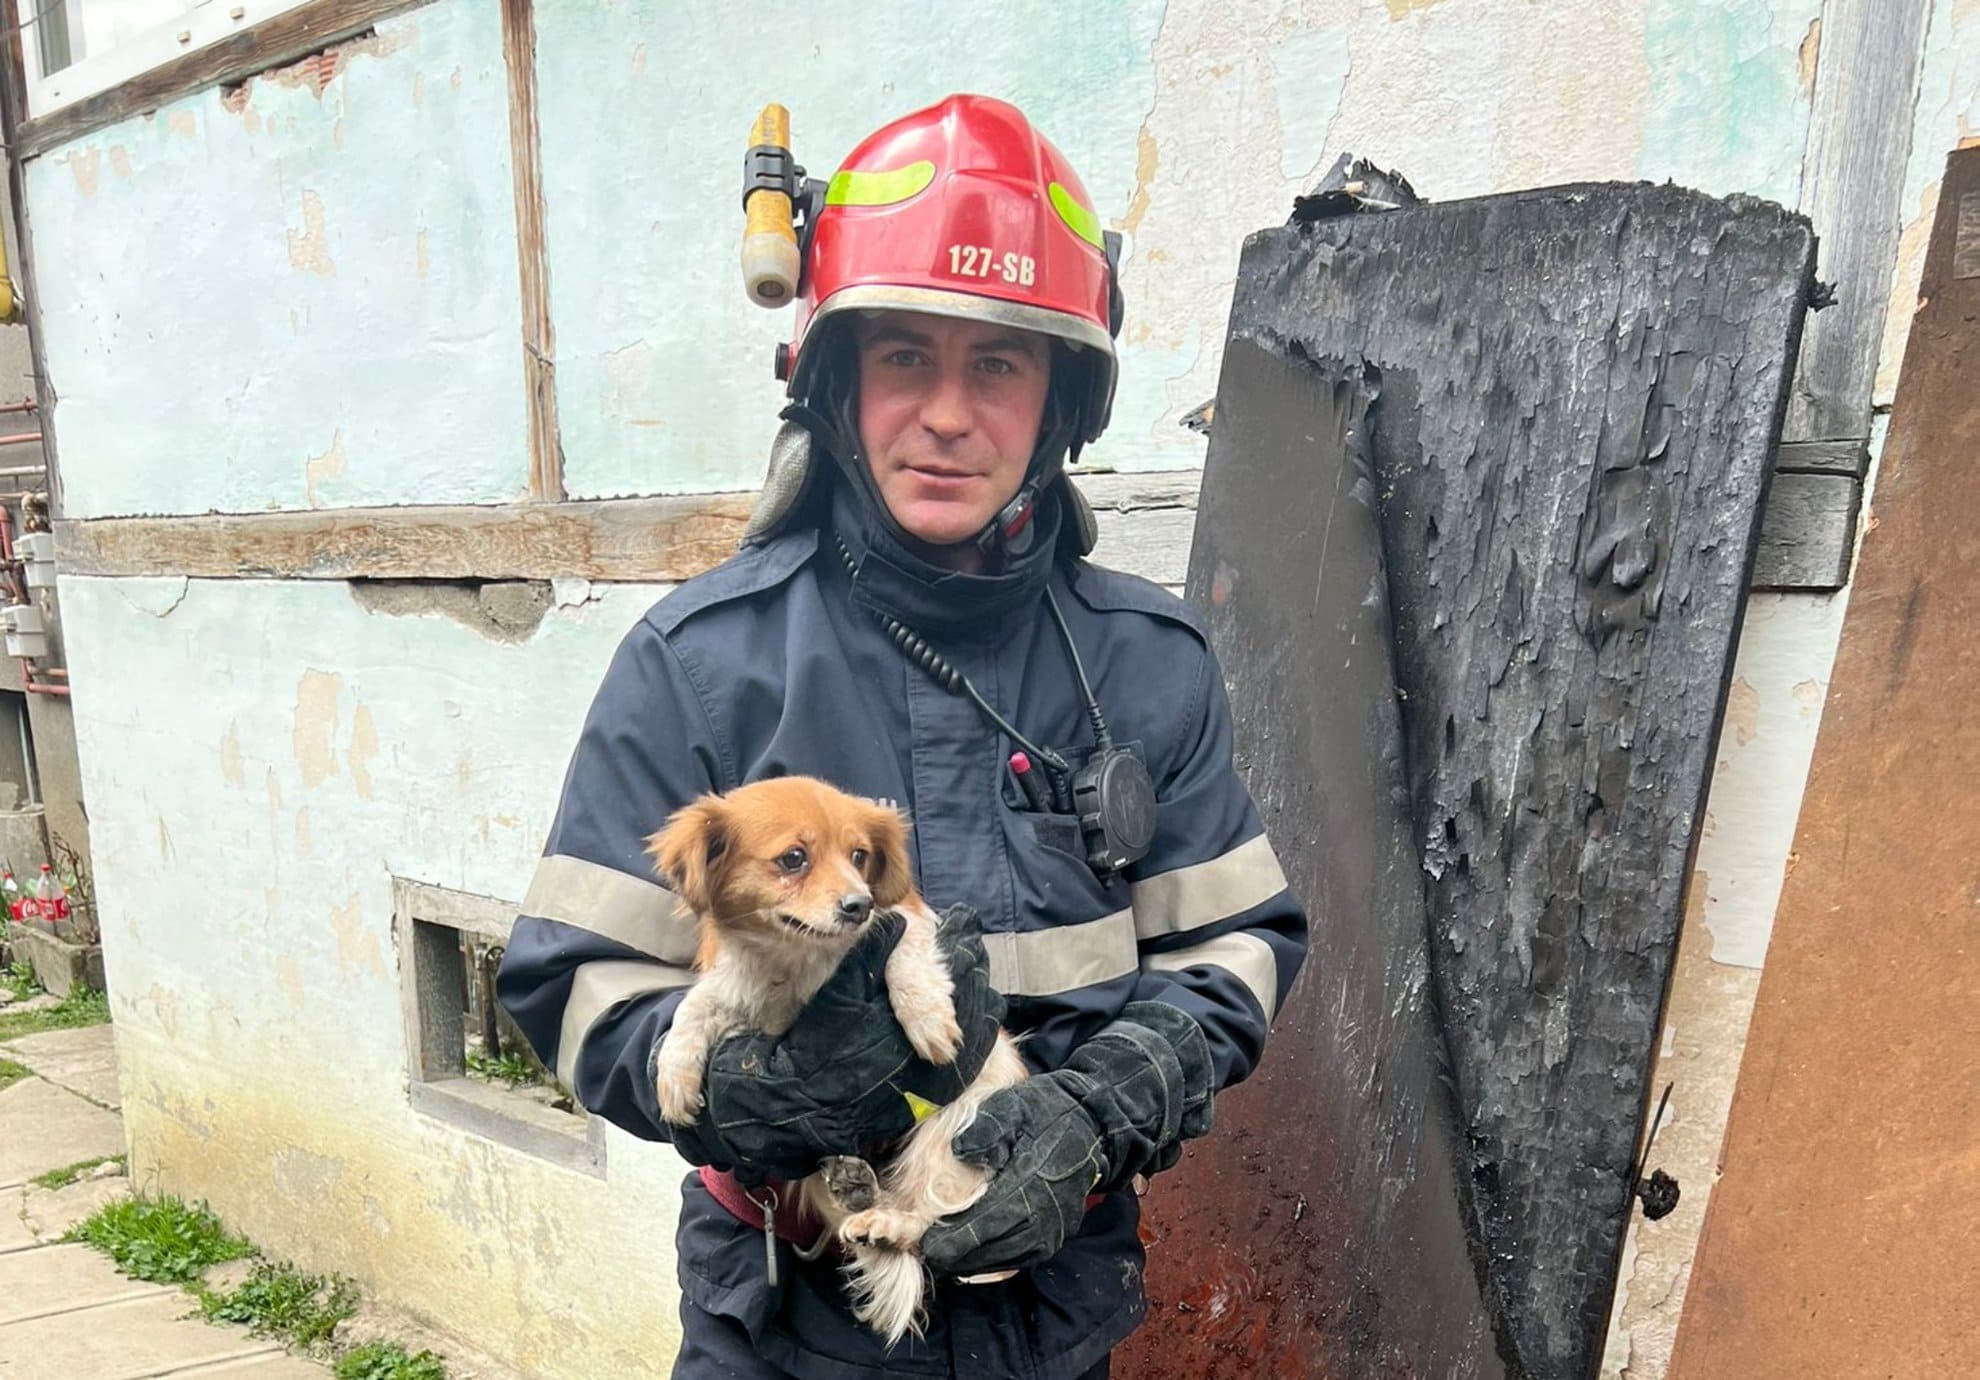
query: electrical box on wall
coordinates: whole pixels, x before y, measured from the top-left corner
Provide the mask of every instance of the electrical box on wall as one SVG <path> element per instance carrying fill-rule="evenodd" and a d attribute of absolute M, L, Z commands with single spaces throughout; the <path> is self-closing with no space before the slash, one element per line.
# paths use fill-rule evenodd
<path fill-rule="evenodd" d="M 6 651 L 9 656 L 32 658 L 46 657 L 50 651 L 44 616 L 40 608 L 32 604 L 22 604 L 7 607 L 0 611 L 0 627 L 4 627 Z"/>
<path fill-rule="evenodd" d="M 25 568 L 26 583 L 29 588 L 53 588 L 55 584 L 54 537 L 52 533 L 40 532 L 25 535 L 20 539 L 17 549 Z"/>

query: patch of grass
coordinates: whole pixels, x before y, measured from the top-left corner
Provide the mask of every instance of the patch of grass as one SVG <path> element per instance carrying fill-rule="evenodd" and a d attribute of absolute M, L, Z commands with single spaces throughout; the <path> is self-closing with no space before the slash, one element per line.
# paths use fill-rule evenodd
<path fill-rule="evenodd" d="M 510 1088 L 540 1083 L 541 1077 L 535 1066 L 523 1055 L 509 1052 L 493 1058 L 478 1052 L 469 1052 L 466 1057 L 466 1071 L 470 1076 L 504 1084 Z"/>
<path fill-rule="evenodd" d="M 0 986 L 13 991 L 17 1000 L 25 1000 L 42 993 L 43 989 L 36 973 L 31 964 L 23 959 L 16 958 L 8 967 L 0 971 Z"/>
<path fill-rule="evenodd" d="M 31 1075 L 31 1069 L 0 1057 L 0 1088 L 4 1088 Z"/>
<path fill-rule="evenodd" d="M 379 1341 L 354 1348 L 337 1361 L 334 1371 L 334 1380 L 446 1380 L 446 1370 L 440 1358 L 428 1349 L 410 1355 L 397 1343 Z"/>
<path fill-rule="evenodd" d="M 57 1005 L 43 1010 L 30 1011 L 0 1010 L 0 1041 L 52 1030 L 84 1027 L 107 1023 L 110 1018 L 106 995 L 77 985 Z"/>
<path fill-rule="evenodd" d="M 115 1163 L 122 1167 L 126 1161 L 123 1155 L 87 1159 L 37 1176 L 30 1181 L 33 1185 L 47 1189 L 60 1189 L 74 1184 L 90 1171 L 105 1163 Z M 4 1073 L 0 1071 L 0 1078 L 4 1078 Z"/>
<path fill-rule="evenodd" d="M 209 1320 L 246 1325 L 255 1335 L 277 1338 L 290 1347 L 306 1351 L 318 1349 L 331 1338 L 337 1326 L 356 1312 L 357 1291 L 350 1281 L 307 1274 L 293 1266 L 257 1261 L 247 1279 L 231 1290 L 196 1289 L 203 1315 Z"/>
<path fill-rule="evenodd" d="M 126 1199 L 106 1206 L 65 1235 L 64 1241 L 82 1241 L 111 1256 L 123 1271 L 137 1279 L 187 1286 L 207 1321 L 245 1325 L 256 1335 L 275 1338 L 293 1350 L 323 1356 L 341 1351 L 334 1364 L 335 1380 L 448 1380 L 443 1360 L 428 1349 L 411 1355 L 398 1343 L 378 1341 L 345 1350 L 336 1347 L 335 1330 L 356 1312 L 360 1296 L 350 1280 L 307 1274 L 294 1266 L 261 1260 L 251 1243 L 229 1234 L 208 1207 L 168 1197 Z M 200 1275 L 214 1264 L 254 1257 L 249 1277 L 231 1289 L 213 1289 L 200 1282 Z M 81 1163 L 42 1177 L 76 1176 L 102 1160 Z"/>
<path fill-rule="evenodd" d="M 174 1196 L 153 1198 L 133 1197 L 108 1204 L 70 1230 L 62 1239 L 83 1242 L 110 1256 L 124 1273 L 140 1280 L 183 1285 L 193 1283 L 208 1266 L 252 1255 L 250 1244 L 226 1232 L 215 1215 L 203 1204 L 189 1205 Z"/>

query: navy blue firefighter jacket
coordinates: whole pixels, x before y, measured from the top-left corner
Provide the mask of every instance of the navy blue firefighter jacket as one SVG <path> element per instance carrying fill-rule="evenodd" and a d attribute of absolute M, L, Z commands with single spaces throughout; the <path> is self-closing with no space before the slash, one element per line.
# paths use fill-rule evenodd
<path fill-rule="evenodd" d="M 895 801 L 910 814 L 918 883 L 935 908 L 963 902 L 980 913 L 993 978 L 1033 1068 L 1054 1068 L 1130 1001 L 1158 999 L 1187 1010 L 1205 1029 L 1221 1088 L 1249 1075 L 1305 952 L 1306 922 L 1232 763 L 1232 722 L 1220 671 L 1195 611 L 1155 585 L 1074 559 L 1043 565 L 1117 742 L 1139 744 L 1158 791 L 1157 834 L 1145 859 L 1104 881 L 1085 862 L 1076 819 L 1029 810 L 1007 764 L 1014 747 L 976 706 L 907 659 L 872 614 L 876 606 L 906 617 L 1024 734 L 1080 762 L 1094 739 L 1068 651 L 1034 584 L 1014 601 L 970 601 L 968 576 L 951 602 L 932 601 L 883 554 L 849 538 L 860 574 L 849 575 L 831 525 L 789 531 L 672 590 L 626 636 L 602 682 L 577 746 L 550 837 L 504 957 L 498 990 L 510 1013 L 585 1108 L 644 1139 L 667 1139 L 646 1069 L 691 978 L 695 922 L 657 882 L 644 843 L 673 810 L 699 795 L 782 774 L 813 774 L 857 795 Z M 921 1373 L 1056 1380 L 1082 1374 L 1137 1325 L 1143 1313 L 1137 1204 L 1131 1192 L 1108 1195 L 1057 1258 L 1002 1285 L 943 1285 L 926 1335 L 888 1353 L 849 1313 L 831 1256 L 806 1265 L 783 1246 L 777 1288 L 767 1283 L 762 1232 L 733 1218 L 689 1176 L 679 1231 L 679 1280 L 689 1302 L 742 1323 L 760 1353 L 792 1374 L 834 1380 Z"/>

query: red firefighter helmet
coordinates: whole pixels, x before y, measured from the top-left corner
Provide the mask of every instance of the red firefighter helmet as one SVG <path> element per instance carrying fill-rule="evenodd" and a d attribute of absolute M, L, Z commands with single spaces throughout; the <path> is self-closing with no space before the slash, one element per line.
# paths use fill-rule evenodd
<path fill-rule="evenodd" d="M 903 310 L 989 321 L 1039 332 L 1063 342 L 1058 361 L 1074 448 L 1098 438 L 1107 423 L 1117 377 L 1114 341 L 1122 313 L 1115 278 L 1118 238 L 1104 233 L 1089 197 L 1067 160 L 1014 105 L 991 98 L 959 94 L 886 125 L 857 146 L 829 182 L 823 203 L 807 226 L 792 353 L 785 362 L 794 399 L 809 398 L 833 319 L 857 311 Z"/>

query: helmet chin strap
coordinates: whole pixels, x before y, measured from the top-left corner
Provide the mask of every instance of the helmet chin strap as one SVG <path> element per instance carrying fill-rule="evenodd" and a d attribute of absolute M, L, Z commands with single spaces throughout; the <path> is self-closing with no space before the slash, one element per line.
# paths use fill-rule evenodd
<path fill-rule="evenodd" d="M 1027 478 L 1014 496 L 981 531 L 972 543 L 987 561 L 1000 561 L 1006 557 L 1021 556 L 1029 551 L 1036 534 L 1031 522 L 1035 516 L 1039 493 L 1037 486 Z"/>
<path fill-rule="evenodd" d="M 1028 555 L 1037 537 L 1036 517 L 1037 505 L 1062 471 L 1067 458 L 1074 448 L 1072 443 L 1073 427 L 1063 419 L 1063 411 L 1048 400 L 1048 415 L 1019 490 L 972 541 L 988 562 Z"/>

